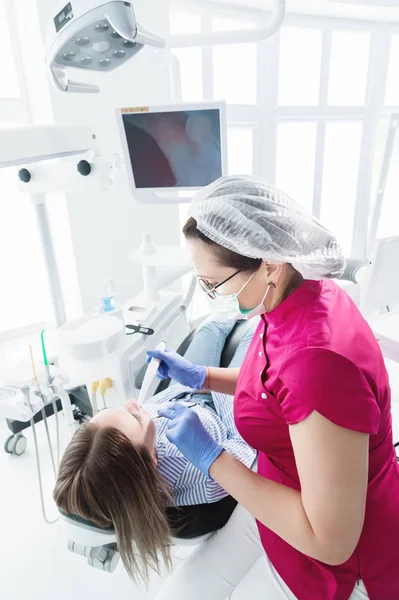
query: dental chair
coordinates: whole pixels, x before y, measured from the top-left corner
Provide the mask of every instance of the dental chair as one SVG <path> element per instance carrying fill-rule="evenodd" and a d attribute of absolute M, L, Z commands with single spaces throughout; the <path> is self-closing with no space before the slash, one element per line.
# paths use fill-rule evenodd
<path fill-rule="evenodd" d="M 69 539 L 68 548 L 71 552 L 85 557 L 89 565 L 105 572 L 113 573 L 117 567 L 120 557 L 117 547 L 116 533 L 113 528 L 103 529 L 93 523 L 74 515 L 68 515 L 59 510 L 60 520 L 66 528 Z M 252 324 L 246 320 L 237 323 L 226 340 L 221 359 L 220 367 L 228 367 L 245 332 Z M 183 546 L 193 546 L 207 540 L 215 532 L 212 531 L 203 535 L 192 537 L 172 537 L 172 545 Z M 186 352 L 198 329 L 194 329 L 180 346 L 177 351 L 181 356 Z M 226 522 L 235 508 L 236 502 L 229 496 L 215 504 L 224 503 L 228 510 Z M 136 377 L 136 387 L 140 390 L 147 368 L 146 364 Z M 165 380 L 160 383 L 156 391 L 158 393 L 166 389 L 170 385 L 170 380 Z"/>
<path fill-rule="evenodd" d="M 369 324 L 379 344 L 385 358 L 395 362 L 399 364 L 399 280 L 397 267 L 399 254 L 399 236 L 378 239 L 375 248 L 372 264 L 367 273 L 361 298 L 361 309 Z"/>
<path fill-rule="evenodd" d="M 69 538 L 68 549 L 74 553 L 86 557 L 89 565 L 98 569 L 111 573 L 116 569 L 120 557 L 117 547 L 115 530 L 100 528 L 94 524 L 79 517 L 65 514 L 60 512 L 60 519 L 66 527 Z M 228 367 L 232 359 L 240 341 L 248 327 L 253 325 L 247 321 L 242 321 L 237 323 L 226 340 L 221 359 L 220 367 Z M 359 283 L 358 274 L 364 267 L 368 268 L 371 262 L 367 260 L 358 260 L 348 259 L 344 273 L 341 277 L 339 283 L 344 286 L 346 281 L 355 284 Z M 172 540 L 175 545 L 182 546 L 190 546 L 198 544 L 208 539 L 215 531 L 195 537 L 173 537 Z M 192 331 L 177 350 L 180 355 L 184 355 L 197 332 L 198 328 Z M 135 387 L 140 390 L 148 365 L 144 365 L 135 380 Z M 166 389 L 170 383 L 170 379 L 160 382 L 156 394 Z M 231 504 L 227 509 L 228 519 L 234 508 Z"/>

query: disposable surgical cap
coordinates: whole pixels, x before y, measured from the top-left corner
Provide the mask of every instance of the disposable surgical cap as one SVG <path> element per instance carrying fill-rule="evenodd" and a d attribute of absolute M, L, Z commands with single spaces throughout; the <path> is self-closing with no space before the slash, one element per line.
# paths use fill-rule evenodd
<path fill-rule="evenodd" d="M 289 263 L 306 279 L 318 280 L 325 278 L 340 277 L 345 267 L 345 259 L 341 248 L 334 236 L 312 215 L 292 199 L 272 186 L 249 176 L 228 176 L 220 179 L 199 191 L 195 196 L 190 206 L 188 214 L 196 220 L 198 230 L 211 240 L 219 245 L 243 256 L 259 259 L 272 263 Z"/>

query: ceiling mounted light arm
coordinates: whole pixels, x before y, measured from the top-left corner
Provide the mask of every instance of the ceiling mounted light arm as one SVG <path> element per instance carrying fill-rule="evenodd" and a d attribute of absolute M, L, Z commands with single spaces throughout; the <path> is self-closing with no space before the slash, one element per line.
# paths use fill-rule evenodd
<path fill-rule="evenodd" d="M 66 68 L 60 65 L 52 64 L 50 68 L 51 79 L 53 83 L 58 90 L 63 92 L 78 93 L 98 93 L 100 90 L 98 86 L 90 84 L 72 81 L 68 79 L 68 73 Z"/>
<path fill-rule="evenodd" d="M 204 46 L 247 43 L 263 41 L 273 36 L 279 30 L 283 23 L 286 11 L 286 0 L 274 0 L 271 10 L 271 17 L 269 22 L 266 27 L 259 28 L 229 31 L 217 32 L 206 34 L 173 35 L 173 48 L 191 46 Z"/>
<path fill-rule="evenodd" d="M 165 40 L 145 30 L 137 23 L 133 7 L 130 2 L 122 0 L 72 0 L 62 7 L 50 22 L 48 27 L 46 44 L 47 48 L 46 61 L 49 67 L 53 82 L 58 90 L 65 92 L 95 93 L 99 91 L 98 85 L 71 81 L 67 75 L 70 68 L 89 71 L 110 72 L 121 66 L 140 51 L 146 45 L 157 47 L 165 47 Z"/>

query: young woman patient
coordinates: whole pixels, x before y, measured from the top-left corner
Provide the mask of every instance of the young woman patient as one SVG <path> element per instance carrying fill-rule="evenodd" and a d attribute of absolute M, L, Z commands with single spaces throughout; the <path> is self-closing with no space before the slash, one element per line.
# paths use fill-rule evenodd
<path fill-rule="evenodd" d="M 118 549 L 125 567 L 132 579 L 147 581 L 149 568 L 158 571 L 163 563 L 170 567 L 171 536 L 191 538 L 220 529 L 226 524 L 237 503 L 212 479 L 207 478 L 182 455 L 166 438 L 167 419 L 157 418 L 159 409 L 174 401 L 186 403 L 198 414 L 203 424 L 215 440 L 250 468 L 255 458 L 255 452 L 242 440 L 235 427 L 233 415 L 233 398 L 224 394 L 199 393 L 179 384 L 174 384 L 155 396 L 142 409 L 134 399 L 121 408 L 103 410 L 75 433 L 62 459 L 54 494 L 55 503 L 63 513 L 80 517 L 105 528 L 113 527 L 116 532 Z M 196 334 L 184 358 L 197 365 L 219 366 L 224 345 L 235 324 L 233 320 L 222 319 L 206 322 Z M 235 368 L 240 367 L 254 333 L 257 323 L 240 322 L 236 327 L 242 330 L 242 337 L 229 366 Z"/>

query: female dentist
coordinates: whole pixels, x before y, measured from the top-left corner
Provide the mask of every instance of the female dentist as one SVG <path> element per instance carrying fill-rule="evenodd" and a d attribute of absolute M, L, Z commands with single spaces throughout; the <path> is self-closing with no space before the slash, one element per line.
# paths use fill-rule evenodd
<path fill-rule="evenodd" d="M 235 423 L 243 438 L 259 452 L 257 473 L 251 471 L 212 440 L 195 413 L 178 404 L 160 413 L 169 420 L 168 438 L 204 473 L 224 487 L 240 503 L 226 527 L 193 553 L 168 581 L 158 598 L 184 600 L 242 600 L 342 600 L 366 598 L 373 600 L 398 600 L 399 592 L 399 470 L 392 439 L 389 384 L 383 358 L 371 330 L 347 294 L 330 279 L 341 274 L 345 260 L 335 239 L 317 220 L 289 198 L 269 186 L 247 177 L 225 177 L 204 189 L 194 198 L 184 230 L 200 285 L 214 305 L 248 318 L 260 314 L 261 319 L 241 370 L 208 368 L 192 365 L 171 351 L 149 353 L 161 359 L 159 377 L 170 376 L 183 384 L 235 394 Z M 254 525 L 255 518 L 260 535 L 261 549 Z"/>

